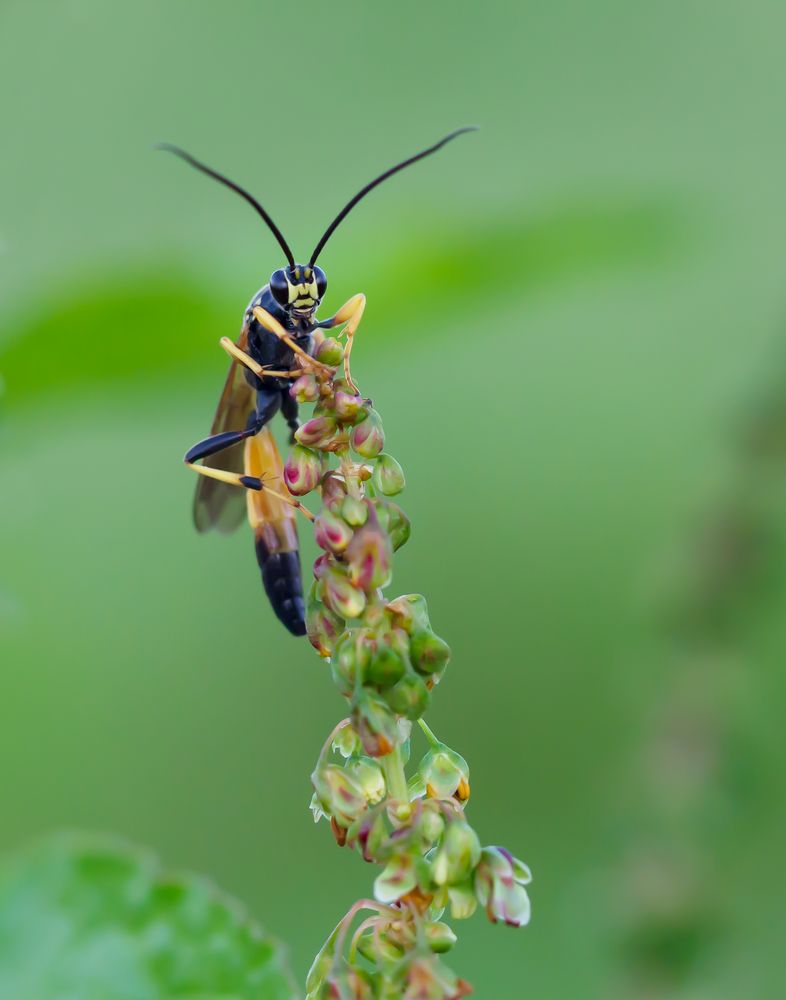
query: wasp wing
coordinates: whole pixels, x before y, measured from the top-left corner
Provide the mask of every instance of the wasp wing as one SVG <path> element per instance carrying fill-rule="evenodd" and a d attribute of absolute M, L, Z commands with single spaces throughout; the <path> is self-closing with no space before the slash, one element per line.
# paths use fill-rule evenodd
<path fill-rule="evenodd" d="M 200 475 L 194 498 L 193 513 L 194 524 L 199 532 L 205 532 L 213 528 L 223 533 L 231 533 L 242 523 L 246 512 L 245 490 Z M 253 389 L 246 380 L 243 367 L 237 362 L 232 361 L 217 408 L 211 429 L 211 435 L 228 431 L 244 429 L 254 405 Z M 244 443 L 240 442 L 204 459 L 203 465 L 243 474 L 244 469 Z M 243 350 L 247 350 L 247 328 L 244 326 L 236 345 Z"/>

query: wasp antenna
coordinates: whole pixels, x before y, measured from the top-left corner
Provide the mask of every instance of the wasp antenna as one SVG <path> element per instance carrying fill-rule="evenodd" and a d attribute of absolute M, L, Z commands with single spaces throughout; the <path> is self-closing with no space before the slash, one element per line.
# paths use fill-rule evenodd
<path fill-rule="evenodd" d="M 318 243 L 310 259 L 310 266 L 314 265 L 319 255 L 330 237 L 338 226 L 357 203 L 374 188 L 388 178 L 412 164 L 430 155 L 458 136 L 465 133 L 478 130 L 478 126 L 465 126 L 452 132 L 430 147 L 388 169 L 365 186 L 352 198 L 330 224 Z"/>
<path fill-rule="evenodd" d="M 263 206 L 248 192 L 233 181 L 199 161 L 190 154 L 181 148 L 169 143 L 160 143 L 155 145 L 153 149 L 166 151 L 174 154 L 196 169 L 226 186 L 238 194 L 252 206 L 262 218 L 279 243 L 290 265 L 294 266 L 295 262 L 293 255 L 283 235 Z"/>

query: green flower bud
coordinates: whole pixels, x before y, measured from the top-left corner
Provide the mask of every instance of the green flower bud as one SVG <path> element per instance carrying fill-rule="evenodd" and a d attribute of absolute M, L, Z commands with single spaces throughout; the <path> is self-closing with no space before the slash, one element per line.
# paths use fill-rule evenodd
<path fill-rule="evenodd" d="M 374 929 L 361 936 L 356 948 L 360 954 L 375 966 L 390 964 L 394 964 L 402 958 L 405 950 L 398 944 L 390 940 L 388 935 L 376 933 Z"/>
<path fill-rule="evenodd" d="M 283 472 L 283 477 L 289 492 L 296 496 L 304 496 L 316 488 L 324 474 L 322 457 L 315 451 L 302 445 L 294 445 L 289 454 Z"/>
<path fill-rule="evenodd" d="M 433 749 L 427 753 L 421 762 L 419 769 L 425 783 L 428 796 L 432 798 L 448 798 L 455 797 L 462 803 L 468 800 L 470 794 L 469 777 L 469 768 L 463 757 L 443 744 L 437 749 Z"/>
<path fill-rule="evenodd" d="M 425 803 L 418 824 L 418 831 L 421 836 L 424 850 L 430 849 L 439 839 L 443 834 L 445 830 L 445 819 L 438 810 L 429 806 L 437 805 L 433 803 Z"/>
<path fill-rule="evenodd" d="M 384 636 L 376 651 L 372 656 L 366 676 L 368 681 L 372 684 L 379 687 L 390 687 L 402 678 L 406 671 L 407 665 L 405 659 L 398 653 L 384 643 Z"/>
<path fill-rule="evenodd" d="M 394 552 L 400 548 L 408 541 L 411 534 L 411 523 L 408 517 L 400 506 L 392 502 L 387 502 L 389 517 L 387 529 Z"/>
<path fill-rule="evenodd" d="M 327 414 L 313 417 L 300 426 L 294 435 L 295 439 L 299 444 L 311 447 L 323 448 L 333 440 L 337 430 L 336 420 Z"/>
<path fill-rule="evenodd" d="M 416 887 L 417 881 L 414 860 L 410 854 L 393 855 L 383 871 L 374 882 L 374 896 L 380 903 L 394 903 Z"/>
<path fill-rule="evenodd" d="M 425 924 L 424 929 L 426 941 L 430 949 L 435 953 L 445 953 L 452 949 L 458 939 L 455 934 L 449 926 L 443 922 L 436 921 Z"/>
<path fill-rule="evenodd" d="M 332 655 L 337 638 L 344 631 L 345 625 L 344 620 L 336 615 L 319 600 L 315 599 L 309 602 L 306 620 L 307 635 L 312 645 L 324 658 Z"/>
<path fill-rule="evenodd" d="M 520 927 L 526 925 L 530 918 L 530 901 L 525 887 L 531 880 L 531 874 L 527 866 L 501 847 L 489 847 L 483 849 L 480 862 L 477 866 L 474 878 L 474 889 L 479 903 L 486 908 L 487 915 L 492 922 L 504 921 L 509 926 Z"/>
<path fill-rule="evenodd" d="M 352 539 L 353 535 L 352 529 L 341 517 L 324 508 L 317 517 L 314 525 L 316 542 L 322 549 L 337 554 L 344 552 Z"/>
<path fill-rule="evenodd" d="M 346 696 L 352 695 L 357 683 L 357 672 L 360 671 L 360 681 L 363 682 L 365 674 L 370 658 L 369 642 L 366 636 L 366 630 L 353 629 L 344 633 L 336 643 L 334 653 L 331 659 L 331 670 L 334 681 L 342 694 Z"/>
<path fill-rule="evenodd" d="M 380 454 L 384 446 L 384 432 L 381 419 L 376 411 L 369 407 L 366 412 L 365 418 L 352 429 L 350 436 L 350 443 L 355 452 L 365 458 L 373 458 Z"/>
<path fill-rule="evenodd" d="M 424 714 L 428 706 L 430 698 L 429 692 L 423 680 L 414 674 L 410 674 L 405 676 L 391 688 L 385 691 L 385 697 L 388 704 L 397 714 L 402 715 L 411 720 L 416 720 Z"/>
<path fill-rule="evenodd" d="M 320 582 L 323 601 L 337 616 L 346 619 L 358 618 L 362 613 L 366 604 L 366 597 L 363 591 L 354 586 L 350 580 L 336 567 L 330 567 L 325 573 Z"/>
<path fill-rule="evenodd" d="M 405 488 L 405 476 L 402 468 L 395 458 L 385 453 L 380 453 L 377 458 L 373 474 L 373 483 L 380 493 L 386 496 L 395 496 Z M 361 427 L 366 426 L 362 423 Z"/>
<path fill-rule="evenodd" d="M 429 629 L 416 629 L 411 633 L 410 654 L 414 668 L 424 674 L 433 674 L 441 672 L 448 663 L 450 656 L 450 649 L 447 643 Z"/>
<path fill-rule="evenodd" d="M 410 635 L 418 630 L 429 629 L 429 620 L 426 599 L 420 594 L 411 594 L 398 597 L 386 605 L 389 612 L 393 617 L 394 623 L 406 631 Z"/>
<path fill-rule="evenodd" d="M 351 757 L 360 753 L 361 747 L 360 741 L 353 728 L 349 725 L 344 725 L 338 732 L 332 742 L 332 750 L 341 754 L 342 757 L 347 758 Z"/>
<path fill-rule="evenodd" d="M 359 527 L 366 523 L 368 516 L 368 508 L 364 502 L 348 495 L 344 497 L 341 507 L 341 515 L 347 523 L 354 527 Z"/>
<path fill-rule="evenodd" d="M 437 850 L 432 860 L 431 871 L 433 881 L 438 886 L 459 884 L 467 880 L 481 858 L 481 847 L 477 834 L 466 822 L 454 820 L 449 823 L 441 845 Z"/>
<path fill-rule="evenodd" d="M 365 690 L 361 690 L 356 697 L 352 712 L 352 723 L 361 740 L 365 753 L 372 757 L 387 756 L 393 749 L 398 736 L 395 716 L 388 706 L 378 697 Z"/>
<path fill-rule="evenodd" d="M 315 402 L 319 397 L 319 387 L 316 379 L 314 375 L 310 373 L 306 373 L 301 376 L 294 382 L 290 388 L 290 396 L 299 403 Z"/>
<path fill-rule="evenodd" d="M 367 803 L 363 790 L 358 781 L 344 769 L 334 764 L 327 764 L 317 768 L 312 775 L 312 782 L 320 804 L 326 814 L 334 818 L 342 827 L 348 827 L 356 817 L 365 811 Z"/>
<path fill-rule="evenodd" d="M 350 761 L 345 768 L 351 773 L 363 791 L 368 805 L 374 805 L 382 801 L 386 795 L 386 782 L 382 768 L 374 759 L 365 757 L 360 757 Z"/>
<path fill-rule="evenodd" d="M 477 907 L 477 900 L 473 888 L 472 881 L 469 880 L 459 885 L 448 887 L 448 897 L 450 905 L 451 915 L 453 919 L 467 919 L 473 915 Z"/>
<path fill-rule="evenodd" d="M 338 390 L 334 394 L 334 411 L 338 420 L 343 423 L 355 423 L 364 416 L 363 405 L 363 401 L 361 397 L 350 393 Z"/>
<path fill-rule="evenodd" d="M 317 361 L 330 367 L 338 367 L 341 363 L 343 359 L 344 353 L 342 346 L 339 341 L 331 337 L 326 337 L 319 346 L 315 356 Z"/>
<path fill-rule="evenodd" d="M 345 557 L 349 567 L 348 571 L 349 577 L 353 584 L 369 592 L 386 585 L 389 581 L 391 572 L 392 551 L 389 539 L 380 527 L 372 507 L 368 507 L 369 519 L 366 524 L 356 530 L 346 549 Z"/>

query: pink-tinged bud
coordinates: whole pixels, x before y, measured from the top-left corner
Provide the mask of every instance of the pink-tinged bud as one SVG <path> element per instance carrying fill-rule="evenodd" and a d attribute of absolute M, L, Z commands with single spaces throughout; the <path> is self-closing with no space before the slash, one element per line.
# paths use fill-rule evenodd
<path fill-rule="evenodd" d="M 343 423 L 355 423 L 363 412 L 363 400 L 360 396 L 339 390 L 334 393 L 334 409 L 337 419 Z"/>
<path fill-rule="evenodd" d="M 333 566 L 323 575 L 321 582 L 322 598 L 324 602 L 336 615 L 347 620 L 359 617 L 362 613 L 366 605 L 366 596 L 363 591 L 354 586 L 350 580 L 337 567 Z"/>
<path fill-rule="evenodd" d="M 365 458 L 374 458 L 381 452 L 384 446 L 384 432 L 380 415 L 372 408 L 368 408 L 366 418 L 354 427 L 350 435 L 350 443 L 355 452 Z"/>
<path fill-rule="evenodd" d="M 359 527 L 366 523 L 368 516 L 368 508 L 364 502 L 351 496 L 346 496 L 342 502 L 341 511 L 341 515 L 346 522 L 354 527 Z"/>
<path fill-rule="evenodd" d="M 294 382 L 290 388 L 290 396 L 295 399 L 300 403 L 315 402 L 319 397 L 319 387 L 315 375 L 308 373 L 301 376 Z"/>
<path fill-rule="evenodd" d="M 391 753 L 398 740 L 398 730 L 395 716 L 388 706 L 377 696 L 366 690 L 362 690 L 357 693 L 352 713 L 352 725 L 360 737 L 365 753 L 372 757 L 382 757 Z"/>
<path fill-rule="evenodd" d="M 479 903 L 485 907 L 489 919 L 495 923 L 501 920 L 510 926 L 518 927 L 526 925 L 530 918 L 530 901 L 525 887 L 531 880 L 531 873 L 525 864 L 512 856 L 507 850 L 501 847 L 489 847 L 483 849 L 480 862 L 476 869 L 474 877 L 474 888 Z"/>
<path fill-rule="evenodd" d="M 342 346 L 337 339 L 328 337 L 324 339 L 318 348 L 315 357 L 319 362 L 330 367 L 338 367 L 341 363 L 343 359 L 344 353 Z"/>
<path fill-rule="evenodd" d="M 336 641 L 345 628 L 344 620 L 337 616 L 320 601 L 312 599 L 309 603 L 306 619 L 306 627 L 309 640 L 322 657 L 332 657 Z"/>
<path fill-rule="evenodd" d="M 397 597 L 386 605 L 389 612 L 393 617 L 393 623 L 402 628 L 410 635 L 419 630 L 429 628 L 429 619 L 426 598 L 416 593 Z"/>
<path fill-rule="evenodd" d="M 424 681 L 415 674 L 410 674 L 401 678 L 395 685 L 384 692 L 385 698 L 388 704 L 396 713 L 414 721 L 422 716 L 427 709 L 430 699 L 429 691 Z"/>
<path fill-rule="evenodd" d="M 410 646 L 410 654 L 414 668 L 424 674 L 437 674 L 444 670 L 450 658 L 450 648 L 447 643 L 429 629 L 419 629 L 412 632 Z"/>
<path fill-rule="evenodd" d="M 346 549 L 345 557 L 349 568 L 349 576 L 353 584 L 368 592 L 386 585 L 390 579 L 392 559 L 392 550 L 389 538 L 381 529 L 373 512 L 373 508 L 369 507 L 370 515 L 365 525 L 356 530 Z"/>
<path fill-rule="evenodd" d="M 337 429 L 336 421 L 328 415 L 322 415 L 311 418 L 299 427 L 295 434 L 296 441 L 302 445 L 314 447 L 323 447 L 331 442 L 335 436 Z"/>
<path fill-rule="evenodd" d="M 385 868 L 375 881 L 374 886 L 374 896 L 380 903 L 393 903 L 415 888 L 417 884 L 417 879 L 414 860 L 410 854 L 404 854 L 392 857 Z"/>
<path fill-rule="evenodd" d="M 404 489 L 406 482 L 404 473 L 402 468 L 395 458 L 388 454 L 383 453 L 378 456 L 374 469 L 373 478 L 374 485 L 385 496 L 395 496 Z"/>
<path fill-rule="evenodd" d="M 406 989 L 402 995 L 403 1000 L 460 1000 L 472 994 L 472 989 L 467 982 L 459 978 L 434 956 L 429 958 L 417 956 L 410 964 L 407 970 Z"/>
<path fill-rule="evenodd" d="M 313 564 L 313 574 L 316 580 L 318 581 L 322 579 L 326 573 L 334 564 L 331 556 L 327 553 L 318 557 Z"/>
<path fill-rule="evenodd" d="M 344 520 L 327 509 L 323 509 L 315 521 L 315 538 L 318 545 L 324 550 L 338 554 L 345 551 L 353 537 L 353 530 Z"/>
<path fill-rule="evenodd" d="M 322 480 L 321 489 L 322 500 L 325 505 L 341 504 L 346 496 L 346 484 L 343 478 L 334 471 L 326 474 Z"/>
<path fill-rule="evenodd" d="M 334 764 L 328 764 L 317 769 L 312 775 L 312 782 L 320 804 L 325 814 L 336 819 L 340 825 L 346 828 L 360 815 L 365 811 L 367 803 L 363 790 L 356 778 L 344 768 Z"/>
<path fill-rule="evenodd" d="M 291 494 L 297 496 L 303 496 L 314 490 L 319 483 L 323 473 L 322 458 L 318 453 L 309 448 L 299 445 L 293 445 L 284 467 L 284 480 Z"/>

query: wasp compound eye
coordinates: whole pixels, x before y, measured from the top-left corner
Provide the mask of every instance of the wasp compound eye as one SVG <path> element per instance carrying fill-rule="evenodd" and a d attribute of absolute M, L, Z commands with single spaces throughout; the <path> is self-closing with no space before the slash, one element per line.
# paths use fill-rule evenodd
<path fill-rule="evenodd" d="M 270 285 L 270 289 L 276 301 L 283 306 L 287 306 L 289 299 L 289 284 L 284 270 L 280 269 L 271 274 Z"/>
<path fill-rule="evenodd" d="M 315 266 L 313 270 L 315 282 L 316 280 L 317 295 L 319 299 L 323 298 L 327 288 L 327 278 L 325 272 L 320 267 Z"/>

